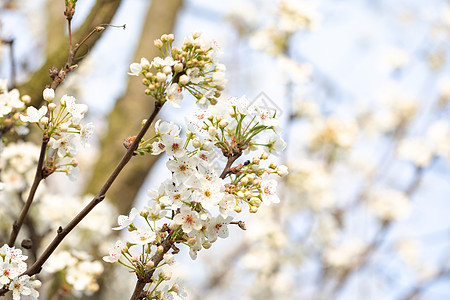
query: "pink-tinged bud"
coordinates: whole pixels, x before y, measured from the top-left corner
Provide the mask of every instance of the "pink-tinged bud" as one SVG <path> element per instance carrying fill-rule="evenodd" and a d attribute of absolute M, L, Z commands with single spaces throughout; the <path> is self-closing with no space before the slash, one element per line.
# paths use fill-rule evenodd
<path fill-rule="evenodd" d="M 138 261 L 138 257 L 136 256 L 132 256 L 131 259 L 132 262 L 137 262 Z"/>
<path fill-rule="evenodd" d="M 189 77 L 186 75 L 182 75 L 181 77 L 180 75 L 179 82 L 181 85 L 185 85 L 189 83 Z"/>
<path fill-rule="evenodd" d="M 253 182 L 254 185 L 257 186 L 260 184 L 260 180 L 258 179 L 254 179 Z"/>
<path fill-rule="evenodd" d="M 179 288 L 178 284 L 174 283 L 171 289 L 172 290 L 176 293 L 178 294 L 179 290 Z"/>
<path fill-rule="evenodd" d="M 157 247 L 157 253 L 160 253 L 164 251 L 164 247 L 161 245 Z"/>
<path fill-rule="evenodd" d="M 197 140 L 194 140 L 192 144 L 195 148 L 197 148 L 201 147 L 201 142 Z"/>
<path fill-rule="evenodd" d="M 168 279 L 169 281 L 172 277 L 172 273 L 170 272 L 160 272 L 159 275 L 160 278 L 167 281 Z"/>
<path fill-rule="evenodd" d="M 149 261 L 146 265 L 147 267 L 151 269 L 152 268 L 154 267 L 154 262 L 153 261 Z"/>
<path fill-rule="evenodd" d="M 167 39 L 169 42 L 173 42 L 175 38 L 174 35 L 175 34 L 170 33 L 172 34 L 168 34 L 167 37 Z"/>
<path fill-rule="evenodd" d="M 163 41 L 162 43 L 161 39 L 158 39 L 154 40 L 154 43 L 155 47 L 160 48 L 164 47 L 163 46 Z"/>
<path fill-rule="evenodd" d="M 192 245 L 196 243 L 196 239 L 192 237 L 190 237 L 187 242 L 188 242 L 188 244 Z"/>
<path fill-rule="evenodd" d="M 262 152 L 261 159 L 266 160 L 264 159 L 268 159 L 268 154 L 264 152 L 263 154 Z"/>
<path fill-rule="evenodd" d="M 197 31 L 196 31 L 192 33 L 193 39 L 196 39 L 200 37 L 201 36 L 201 32 Z"/>
<path fill-rule="evenodd" d="M 271 163 L 269 166 L 269 168 L 274 170 L 278 167 L 273 163 Z"/>
<path fill-rule="evenodd" d="M 219 123 L 219 127 L 221 128 L 225 128 L 229 123 L 227 121 L 223 120 L 222 119 Z"/>
<path fill-rule="evenodd" d="M 251 198 L 252 194 L 250 191 L 246 191 L 244 194 L 245 198 L 247 199 Z"/>

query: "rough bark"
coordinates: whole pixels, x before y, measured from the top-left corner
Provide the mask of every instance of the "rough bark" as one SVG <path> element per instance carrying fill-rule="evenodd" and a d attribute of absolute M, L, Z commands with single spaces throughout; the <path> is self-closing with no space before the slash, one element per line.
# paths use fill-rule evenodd
<path fill-rule="evenodd" d="M 101 142 L 101 152 L 98 160 L 93 170 L 93 175 L 86 188 L 86 192 L 95 194 L 103 183 L 113 167 L 123 154 L 125 150 L 122 144 L 123 140 L 133 133 L 138 131 L 141 125 L 141 121 L 153 108 L 154 99 L 144 94 L 145 87 L 141 84 L 141 79 L 131 78 L 124 96 L 117 100 L 114 108 L 108 117 L 109 128 L 107 133 Z M 150 59 L 161 54 L 153 45 L 154 39 L 158 38 L 164 33 L 172 32 L 176 19 L 177 11 L 181 8 L 182 0 L 153 0 L 148 12 L 140 41 L 137 48 L 134 61 L 139 61 L 142 56 Z M 131 207 L 136 195 L 157 158 L 148 154 L 143 157 L 136 157 L 120 175 L 119 179 L 111 188 L 107 196 L 118 208 L 121 213 L 127 213 Z M 147 136 L 151 136 L 153 132 L 149 132 Z"/>
<path fill-rule="evenodd" d="M 20 84 L 19 89 L 22 95 L 27 94 L 31 96 L 32 101 L 31 105 L 39 106 L 40 102 L 42 99 L 42 92 L 45 85 L 51 82 L 48 71 L 50 67 L 55 66 L 58 68 L 62 67 L 67 60 L 68 46 L 67 38 L 62 39 L 54 39 L 58 42 L 56 46 L 48 47 L 49 52 L 46 60 L 40 69 L 30 75 L 27 81 Z M 75 43 L 81 41 L 92 29 L 101 24 L 110 23 L 118 8 L 122 0 L 97 0 L 90 13 L 83 23 L 73 35 L 73 40 Z M 99 34 L 94 34 L 89 40 L 89 47 L 92 48 L 101 35 Z M 63 16 L 64 8 L 63 4 L 60 13 Z M 49 40 L 54 41 L 51 37 Z M 78 54 L 83 56 L 83 53 Z"/>

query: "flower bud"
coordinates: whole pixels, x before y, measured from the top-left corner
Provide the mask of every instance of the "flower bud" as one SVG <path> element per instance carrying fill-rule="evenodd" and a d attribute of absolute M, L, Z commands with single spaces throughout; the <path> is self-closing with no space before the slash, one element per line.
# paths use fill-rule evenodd
<path fill-rule="evenodd" d="M 176 73 L 177 72 L 178 73 L 183 71 L 183 65 L 182 63 L 178 63 L 174 65 L 174 69 Z"/>
<path fill-rule="evenodd" d="M 252 192 L 247 190 L 244 194 L 245 198 L 247 199 L 251 198 L 252 194 Z"/>
<path fill-rule="evenodd" d="M 215 68 L 215 71 L 218 72 L 225 72 L 226 70 L 226 66 L 223 64 L 217 64 Z"/>
<path fill-rule="evenodd" d="M 202 245 L 204 249 L 208 249 L 212 246 L 211 242 L 207 241 L 205 241 Z"/>
<path fill-rule="evenodd" d="M 167 75 L 171 74 L 172 72 L 172 67 L 170 66 L 164 66 L 163 69 L 163 73 Z"/>
<path fill-rule="evenodd" d="M 175 38 L 173 33 L 167 35 L 167 39 L 169 42 L 173 42 Z"/>
<path fill-rule="evenodd" d="M 256 213 L 258 210 L 259 209 L 255 206 L 250 206 L 249 211 L 251 213 Z"/>
<path fill-rule="evenodd" d="M 22 102 L 26 103 L 24 104 L 29 104 L 31 101 L 31 97 L 28 95 L 23 95 L 21 98 Z"/>
<path fill-rule="evenodd" d="M 49 120 L 48 117 L 45 116 L 43 117 L 39 120 L 40 125 L 44 126 L 48 124 Z"/>
<path fill-rule="evenodd" d="M 240 213 L 242 210 L 240 206 L 238 205 L 237 204 L 234 208 L 234 211 L 238 213 Z"/>
<path fill-rule="evenodd" d="M 193 39 L 196 39 L 200 37 L 201 36 L 201 32 L 197 31 L 193 32 L 192 35 Z"/>
<path fill-rule="evenodd" d="M 132 262 L 137 262 L 138 261 L 138 257 L 136 256 L 132 256 L 131 259 Z"/>
<path fill-rule="evenodd" d="M 179 290 L 179 288 L 178 284 L 174 283 L 171 289 L 173 291 L 178 294 Z"/>
<path fill-rule="evenodd" d="M 165 253 L 163 257 L 165 262 L 170 265 L 171 265 L 175 262 L 174 257 L 174 255 L 169 253 Z"/>
<path fill-rule="evenodd" d="M 154 267 L 154 262 L 150 260 L 146 265 L 146 267 L 148 267 L 150 269 Z"/>
<path fill-rule="evenodd" d="M 162 82 L 166 81 L 166 77 L 167 78 L 166 74 L 159 72 L 156 74 L 157 80 L 158 82 Z"/>
<path fill-rule="evenodd" d="M 186 75 L 182 75 L 181 77 L 180 75 L 179 82 L 181 85 L 185 85 L 189 83 L 189 77 Z"/>
<path fill-rule="evenodd" d="M 278 167 L 273 163 L 271 163 L 269 166 L 269 168 L 274 170 Z"/>
<path fill-rule="evenodd" d="M 162 43 L 161 39 L 155 39 L 154 42 L 155 47 L 158 48 L 162 48 L 163 46 L 163 41 Z"/>
<path fill-rule="evenodd" d="M 256 197 L 252 197 L 250 201 L 250 205 L 252 206 L 259 207 L 261 206 L 261 201 L 260 199 Z"/>
<path fill-rule="evenodd" d="M 215 127 L 211 126 L 208 128 L 208 132 L 211 136 L 215 136 L 217 133 L 217 129 Z"/>
<path fill-rule="evenodd" d="M 149 211 L 148 210 L 144 208 L 144 209 L 141 210 L 140 215 L 141 216 L 145 218 L 149 215 Z"/>
<path fill-rule="evenodd" d="M 201 142 L 197 140 L 194 140 L 192 143 L 192 145 L 195 147 L 193 148 L 197 148 L 201 147 Z"/>
<path fill-rule="evenodd" d="M 259 165 L 260 161 L 260 159 L 256 157 L 254 158 L 253 159 L 253 163 L 257 165 Z"/>
<path fill-rule="evenodd" d="M 263 160 L 268 159 L 268 154 L 264 152 L 265 153 L 262 153 L 260 158 L 263 159 Z"/>
<path fill-rule="evenodd" d="M 247 177 L 243 177 L 240 181 L 240 182 L 242 185 L 246 185 L 248 182 L 248 178 Z"/>
<path fill-rule="evenodd" d="M 55 92 L 54 90 L 50 88 L 45 88 L 43 92 L 43 96 L 44 100 L 45 100 L 49 102 L 51 102 L 55 97 Z"/>
<path fill-rule="evenodd" d="M 223 120 L 222 119 L 219 123 L 219 127 L 221 128 L 225 128 L 229 123 L 227 121 Z"/>
<path fill-rule="evenodd" d="M 160 272 L 159 275 L 160 278 L 167 281 L 171 279 L 172 275 L 172 273 L 170 272 Z"/>
<path fill-rule="evenodd" d="M 243 192 L 242 191 L 238 191 L 237 193 L 237 197 L 241 199 L 243 199 L 245 196 Z"/>
<path fill-rule="evenodd" d="M 289 171 L 288 173 L 288 167 L 284 165 L 279 165 L 281 166 L 278 166 L 276 171 L 278 175 L 282 177 L 288 175 Z"/>
<path fill-rule="evenodd" d="M 54 111 L 52 110 L 56 109 L 57 105 L 54 103 L 50 103 L 48 104 L 48 108 L 50 111 Z"/>
<path fill-rule="evenodd" d="M 190 237 L 187 242 L 188 242 L 188 244 L 192 245 L 196 243 L 196 239 L 194 237 Z"/>

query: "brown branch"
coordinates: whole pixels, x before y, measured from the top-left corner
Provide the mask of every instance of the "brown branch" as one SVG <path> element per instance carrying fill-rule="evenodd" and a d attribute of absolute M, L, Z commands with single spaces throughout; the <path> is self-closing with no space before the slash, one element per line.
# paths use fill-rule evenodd
<path fill-rule="evenodd" d="M 239 152 L 234 154 L 228 157 L 228 160 L 226 165 L 223 171 L 220 176 L 221 179 L 224 179 L 231 171 L 231 167 L 234 162 L 242 155 L 242 151 Z"/>
<path fill-rule="evenodd" d="M 8 247 L 13 247 L 24 221 L 24 220 L 28 213 L 30 207 L 34 199 L 34 197 L 40 182 L 44 178 L 43 171 L 43 166 L 45 159 L 46 150 L 49 139 L 44 133 L 43 141 L 41 147 L 38 163 L 34 180 L 30 190 L 29 194 L 20 214 L 18 220 L 14 221 L 11 234 L 8 243 Z"/>
<path fill-rule="evenodd" d="M 126 152 L 110 176 L 97 194 L 86 207 L 75 216 L 65 228 L 60 227 L 57 231 L 57 235 L 37 260 L 24 274 L 31 276 L 40 272 L 42 266 L 66 236 L 88 215 L 91 210 L 105 198 L 105 195 L 122 170 L 134 155 L 136 149 L 137 149 L 142 138 L 147 131 L 159 112 L 163 106 L 163 103 L 155 102 L 154 110 L 140 131 L 130 147 Z"/>
<path fill-rule="evenodd" d="M 171 249 L 175 242 L 172 237 L 172 233 L 171 231 L 162 243 L 163 250 L 155 255 L 151 260 L 155 266 L 141 276 L 138 276 L 138 281 L 137 279 L 136 285 L 130 300 L 137 300 L 142 298 L 143 290 L 146 284 L 152 281 L 152 277 L 158 265 L 163 259 L 164 255 Z"/>
<path fill-rule="evenodd" d="M 38 163 L 34 180 L 30 190 L 30 192 L 26 202 L 17 220 L 13 223 L 10 237 L 8 243 L 9 247 L 13 247 L 24 221 L 24 220 L 28 213 L 34 198 L 37 189 L 41 181 L 45 176 L 43 172 L 43 169 L 49 138 L 44 130 Z M 75 56 L 78 50 L 83 44 L 93 33 L 102 31 L 95 27 L 81 43 L 76 45 L 74 49 L 72 49 L 71 40 L 69 43 L 70 45 L 68 58 L 66 64 L 59 71 L 55 70 L 50 71 L 50 75 L 52 79 L 51 88 L 55 90 L 64 80 L 67 74 L 76 68 L 72 65 Z M 70 33 L 70 20 L 68 17 L 69 31 Z M 47 111 L 47 116 L 49 115 L 49 111 Z"/>

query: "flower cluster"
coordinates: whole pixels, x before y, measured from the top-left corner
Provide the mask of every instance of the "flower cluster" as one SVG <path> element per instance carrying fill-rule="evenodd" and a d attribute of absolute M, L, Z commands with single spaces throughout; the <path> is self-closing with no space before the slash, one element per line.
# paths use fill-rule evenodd
<path fill-rule="evenodd" d="M 27 265 L 25 261 L 28 257 L 23 255 L 21 249 L 16 249 L 5 244 L 0 249 L 0 288 L 5 288 L 12 292 L 13 299 L 16 300 L 20 299 L 22 295 L 28 296 L 32 299 L 37 299 L 39 295 L 38 289 L 39 289 L 41 285 L 40 281 L 27 275 L 20 275 L 27 270 Z"/>
<path fill-rule="evenodd" d="M 78 297 L 85 295 L 91 295 L 99 289 L 99 285 L 96 281 L 99 276 L 103 273 L 103 265 L 98 261 L 93 261 L 87 253 L 79 251 L 60 251 L 49 260 L 46 270 L 47 272 L 56 274 L 61 278 L 63 278 L 65 286 L 71 288 L 71 293 Z"/>
<path fill-rule="evenodd" d="M 226 81 L 225 76 L 225 66 L 221 64 L 217 64 L 216 59 L 218 55 L 218 49 L 215 42 L 205 42 L 200 37 L 200 33 L 194 33 L 188 38 L 187 38 L 181 48 L 172 46 L 174 39 L 174 34 L 163 34 L 161 38 L 154 41 L 155 46 L 161 51 L 163 57 L 155 57 L 151 63 L 146 58 L 142 58 L 140 63 L 134 63 L 130 65 L 130 75 L 136 76 L 141 75 L 145 76 L 142 82 L 147 87 L 145 93 L 154 97 L 158 101 L 163 102 L 168 101 L 176 107 L 183 97 L 182 91 L 186 90 L 196 98 L 199 105 L 206 106 L 209 104 L 215 104 L 225 86 Z"/>
<path fill-rule="evenodd" d="M 3 148 L 3 136 L 9 132 L 15 132 L 22 135 L 27 134 L 29 130 L 24 124 L 24 122 L 19 118 L 21 111 L 22 113 L 31 99 L 28 95 L 20 96 L 19 92 L 16 88 L 8 92 L 7 85 L 7 80 L 0 79 L 0 153 Z"/>
<path fill-rule="evenodd" d="M 228 238 L 228 225 L 235 224 L 245 230 L 243 221 L 233 222 L 232 212 L 242 212 L 242 206 L 247 206 L 250 212 L 256 213 L 263 202 L 267 205 L 281 201 L 276 194 L 277 182 L 274 177 L 287 175 L 287 167 L 269 162 L 270 154 L 276 154 L 284 149 L 286 145 L 280 135 L 276 110 L 259 105 L 250 105 L 246 98 L 215 99 L 223 88 L 223 67 L 212 67 L 211 46 L 198 42 L 199 34 L 195 33 L 184 44 L 181 50 L 170 46 L 174 38 L 170 35 L 165 35 L 154 43 L 168 52 L 165 59 L 155 58 L 150 66 L 144 58 L 140 64 L 131 64 L 131 75 L 144 74 L 149 88 L 146 92 L 151 94 L 159 101 L 179 102 L 181 97 L 174 99 L 170 91 L 176 86 L 177 93 L 181 93 L 183 87 L 196 97 L 200 109 L 185 118 L 188 130 L 183 137 L 179 126 L 171 122 L 157 121 L 155 125 L 155 136 L 147 140 L 141 141 L 136 152 L 140 154 L 149 153 L 156 155 L 165 152 L 168 158 L 166 166 L 173 175 L 161 183 L 157 190 L 148 190 L 150 199 L 146 207 L 140 210 L 133 208 L 128 215 L 119 215 L 117 230 L 127 229 L 130 233 L 126 242 L 119 240 L 103 259 L 107 262 L 119 262 L 132 270 L 145 282 L 152 282 L 152 288 L 145 289 L 146 299 L 161 299 L 163 294 L 173 294 L 169 298 L 178 299 L 182 297 L 177 286 L 161 283 L 168 280 L 167 272 L 154 273 L 159 266 L 174 264 L 174 256 L 179 250 L 175 244 L 184 244 L 189 247 L 191 259 L 196 259 L 198 251 L 209 248 L 219 238 Z M 248 154 L 253 152 L 260 152 L 252 158 L 232 166 L 244 153 Z M 156 75 L 148 74 L 150 67 L 154 67 L 159 71 Z"/>
<path fill-rule="evenodd" d="M 25 114 L 20 115 L 20 118 L 23 122 L 34 123 L 44 132 L 48 140 L 46 161 L 44 171 L 44 176 L 48 176 L 55 172 L 62 172 L 67 174 L 71 179 L 79 172 L 78 163 L 74 157 L 77 153 L 77 140 L 79 139 L 82 145 L 86 145 L 93 132 L 93 124 L 89 123 L 85 125 L 80 124 L 88 108 L 85 104 L 77 104 L 76 99 L 72 96 L 65 95 L 60 98 L 60 106 L 53 102 L 55 95 L 54 89 L 46 88 L 43 93 L 43 98 L 49 102 L 38 109 L 34 107 L 28 107 Z"/>

